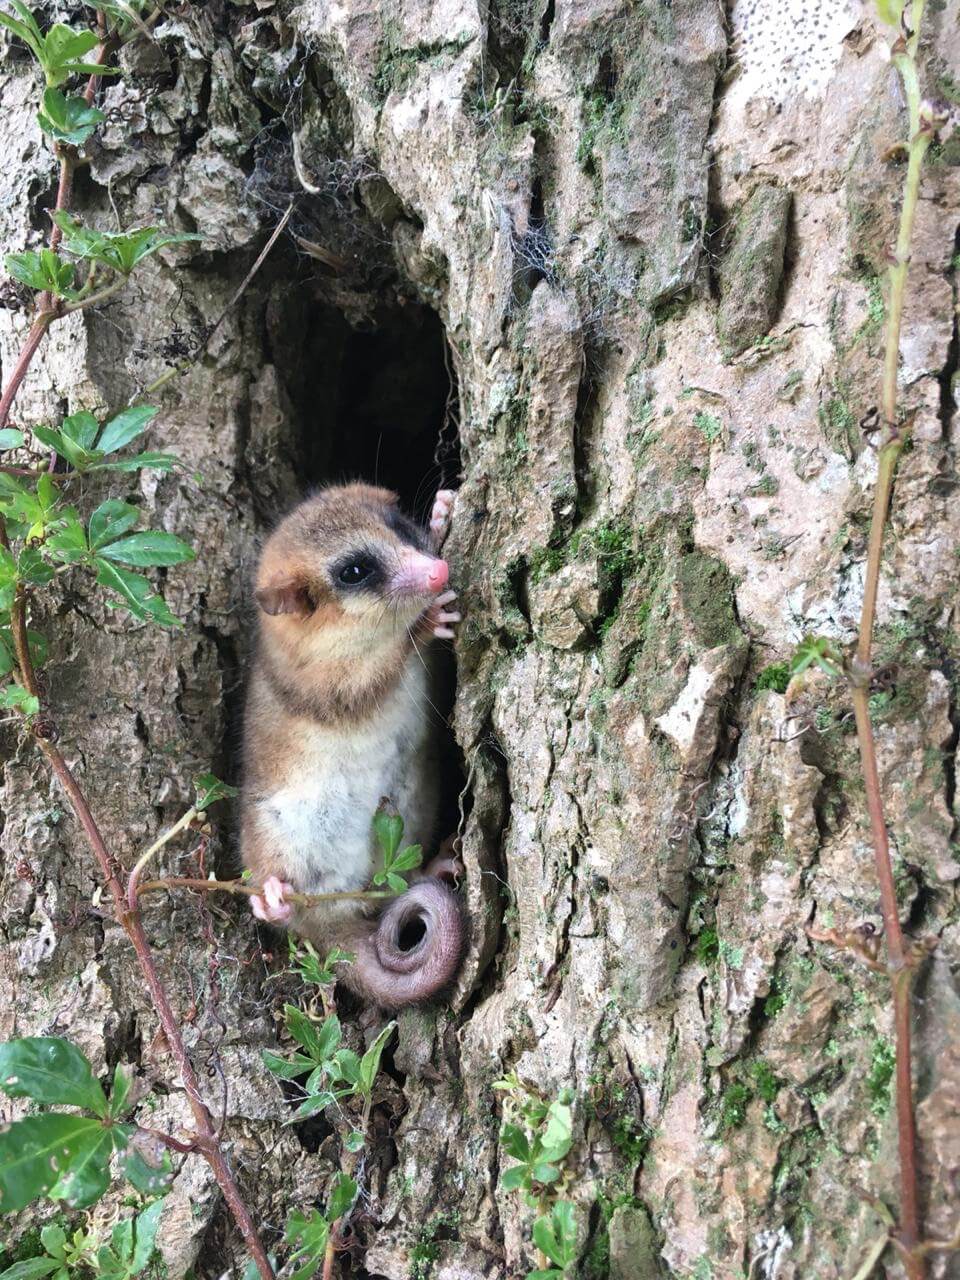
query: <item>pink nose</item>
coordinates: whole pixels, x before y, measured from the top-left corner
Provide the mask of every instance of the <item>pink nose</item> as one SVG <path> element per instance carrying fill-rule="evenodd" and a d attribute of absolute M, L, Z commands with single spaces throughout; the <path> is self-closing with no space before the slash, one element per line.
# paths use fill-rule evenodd
<path fill-rule="evenodd" d="M 446 585 L 449 579 L 449 568 L 447 562 L 441 559 L 436 559 L 433 564 L 427 575 L 426 580 L 428 588 L 433 591 L 438 592 Z"/>

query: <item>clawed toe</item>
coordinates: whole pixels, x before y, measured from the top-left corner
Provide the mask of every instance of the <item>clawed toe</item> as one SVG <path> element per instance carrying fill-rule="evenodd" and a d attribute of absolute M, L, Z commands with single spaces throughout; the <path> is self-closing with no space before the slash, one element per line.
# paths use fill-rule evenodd
<path fill-rule="evenodd" d="M 441 542 L 449 527 L 455 498 L 455 492 L 451 490 L 439 490 L 435 496 L 429 526 L 436 545 Z"/>

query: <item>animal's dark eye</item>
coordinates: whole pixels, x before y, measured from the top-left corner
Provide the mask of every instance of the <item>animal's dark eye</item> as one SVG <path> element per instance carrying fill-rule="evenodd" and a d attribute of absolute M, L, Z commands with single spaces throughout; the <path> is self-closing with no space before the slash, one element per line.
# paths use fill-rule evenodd
<path fill-rule="evenodd" d="M 376 567 L 372 561 L 366 558 L 359 557 L 342 566 L 338 573 L 338 581 L 345 586 L 359 586 L 373 575 Z"/>

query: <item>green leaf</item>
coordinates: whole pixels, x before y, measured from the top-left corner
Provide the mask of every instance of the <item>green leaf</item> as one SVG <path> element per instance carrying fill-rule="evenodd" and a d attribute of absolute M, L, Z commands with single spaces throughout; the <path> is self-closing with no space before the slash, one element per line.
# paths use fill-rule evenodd
<path fill-rule="evenodd" d="M 561 1161 L 569 1151 L 572 1144 L 572 1112 L 569 1105 L 556 1101 L 549 1106 L 545 1127 L 541 1138 L 540 1153 L 547 1161 Z"/>
<path fill-rule="evenodd" d="M 0 546 L 0 585 L 8 585 L 16 582 L 18 575 L 18 565 L 11 552 L 4 547 Z"/>
<path fill-rule="evenodd" d="M 190 546 L 176 535 L 160 530 L 148 530 L 105 545 L 99 548 L 99 556 L 135 567 L 169 566 L 195 559 L 197 555 Z"/>
<path fill-rule="evenodd" d="M 144 1195 L 154 1195 L 168 1187 L 173 1179 L 172 1161 L 168 1151 L 163 1150 L 159 1164 L 150 1163 L 136 1146 L 130 1145 L 124 1163 L 124 1174 L 137 1191 Z"/>
<path fill-rule="evenodd" d="M 40 60 L 43 48 L 43 36 L 30 11 L 22 12 L 25 7 L 18 4 L 14 1 L 14 6 L 24 19 L 21 23 L 5 12 L 0 11 L 0 24 L 4 25 L 28 45 L 35 57 Z"/>
<path fill-rule="evenodd" d="M 201 236 L 194 233 L 179 233 L 167 232 L 156 226 L 131 229 L 120 233 L 98 232 L 84 227 L 64 209 L 50 215 L 63 232 L 65 249 L 76 256 L 105 264 L 123 275 L 128 275 L 138 263 L 167 246 L 202 240 Z"/>
<path fill-rule="evenodd" d="M 49 534 L 44 545 L 46 551 L 63 564 L 75 564 L 87 558 L 88 548 L 86 533 L 80 519 L 72 509 L 62 511 L 56 528 Z"/>
<path fill-rule="evenodd" d="M 38 115 L 38 122 L 42 131 L 56 139 L 79 147 L 88 140 L 97 127 L 105 118 L 104 113 L 98 109 L 88 105 L 83 97 L 65 97 L 58 89 L 49 87 L 44 92 L 41 109 Z"/>
<path fill-rule="evenodd" d="M 527 1273 L 526 1280 L 563 1280 L 564 1273 L 557 1269 L 551 1268 L 545 1270 L 537 1269 Z"/>
<path fill-rule="evenodd" d="M 12 428 L 5 428 L 0 431 L 0 451 L 23 447 L 25 442 L 24 434 L 19 430 Z"/>
<path fill-rule="evenodd" d="M 339 1096 L 344 1096 L 336 1092 L 327 1090 L 312 1095 L 300 1104 L 288 1123 L 293 1123 L 315 1114 L 335 1102 Z"/>
<path fill-rule="evenodd" d="M 502 1173 L 501 1182 L 504 1189 L 509 1190 L 514 1190 L 520 1188 L 526 1183 L 529 1177 L 529 1172 L 527 1166 L 522 1164 L 513 1166 L 507 1169 Z"/>
<path fill-rule="evenodd" d="M 99 428 L 97 420 L 93 414 L 84 410 L 64 418 L 61 428 L 63 435 L 84 449 L 89 451 L 93 448 Z"/>
<path fill-rule="evenodd" d="M 413 844 L 399 851 L 390 866 L 390 871 L 396 873 L 406 871 L 420 866 L 422 861 L 422 846 L 418 844 Z"/>
<path fill-rule="evenodd" d="M 64 456 L 77 471 L 82 472 L 88 469 L 91 463 L 98 459 L 100 455 L 97 451 L 91 451 L 81 446 L 63 431 L 56 430 L 43 426 L 35 426 L 32 431 L 38 439 Z"/>
<path fill-rule="evenodd" d="M 344 1138 L 344 1146 L 346 1150 L 352 1153 L 356 1153 L 362 1149 L 364 1145 L 364 1136 L 362 1132 L 358 1131 L 352 1131 Z"/>
<path fill-rule="evenodd" d="M 577 1260 L 577 1235 L 573 1204 L 559 1199 L 554 1205 L 549 1217 L 545 1215 L 537 1218 L 533 1227 L 533 1238 L 536 1245 L 558 1268 L 565 1269 Z"/>
<path fill-rule="evenodd" d="M 100 1117 L 106 1117 L 109 1113 L 104 1091 L 94 1076 L 89 1061 L 75 1045 L 61 1037 L 27 1037 L 0 1044 L 0 1088 L 11 1097 L 27 1097 L 41 1103 L 77 1106 L 92 1111 Z"/>
<path fill-rule="evenodd" d="M 36 1257 L 16 1263 L 0 1273 L 0 1280 L 36 1280 L 36 1278 L 49 1275 L 60 1266 L 59 1259 L 51 1257 Z"/>
<path fill-rule="evenodd" d="M 125 1067 L 118 1063 L 115 1067 L 112 1086 L 108 1105 L 110 1117 L 116 1119 L 121 1117 L 127 1109 L 127 1102 L 133 1082 L 133 1070 L 130 1066 Z"/>
<path fill-rule="evenodd" d="M 40 1236 L 41 1242 L 46 1252 L 56 1259 L 61 1260 L 65 1257 L 67 1241 L 66 1231 L 58 1224 L 54 1223 L 46 1225 L 41 1231 Z"/>
<path fill-rule="evenodd" d="M 208 809 L 210 805 L 220 800 L 238 795 L 238 788 L 230 786 L 211 773 L 204 773 L 195 777 L 193 783 L 196 796 L 195 807 L 201 811 Z"/>
<path fill-rule="evenodd" d="M 35 585 L 44 585 L 50 582 L 55 575 L 55 570 L 43 559 L 40 549 L 30 544 L 21 551 L 18 561 L 18 577 L 24 582 Z"/>
<path fill-rule="evenodd" d="M 298 1007 L 286 1003 L 284 1007 L 284 1012 L 286 1027 L 294 1038 L 307 1052 L 315 1063 L 322 1061 L 318 1048 L 318 1034 L 315 1026 Z"/>
<path fill-rule="evenodd" d="M 326 1214 L 327 1221 L 331 1224 L 348 1212 L 357 1197 L 358 1184 L 351 1178 L 340 1171 L 336 1177 L 328 1202 Z"/>
<path fill-rule="evenodd" d="M 88 528 L 90 547 L 95 550 L 107 543 L 115 540 L 138 522 L 140 514 L 138 507 L 117 499 L 110 499 L 100 504 L 90 516 Z"/>
<path fill-rule="evenodd" d="M 377 1075 L 383 1051 L 397 1025 L 396 1021 L 391 1021 L 380 1032 L 371 1046 L 364 1054 L 360 1062 L 359 1077 L 359 1085 L 362 1093 L 367 1097 L 372 1091 L 373 1085 Z"/>
<path fill-rule="evenodd" d="M 319 1210 L 314 1209 L 308 1218 L 297 1210 L 291 1213 L 288 1218 L 285 1231 L 285 1239 L 288 1244 L 296 1247 L 291 1260 L 302 1264 L 289 1280 L 309 1280 L 322 1263 L 329 1235 L 329 1224 Z"/>
<path fill-rule="evenodd" d="M 400 844 L 402 838 L 404 823 L 399 814 L 389 812 L 383 809 L 378 809 L 373 819 L 374 832 L 386 864 L 390 863 Z"/>
<path fill-rule="evenodd" d="M 175 455 L 159 452 L 145 451 L 130 458 L 109 462 L 98 462 L 89 469 L 99 471 L 130 472 L 142 469 L 150 468 L 163 471 L 169 471 L 177 464 L 178 460 Z"/>
<path fill-rule="evenodd" d="M 143 405 L 129 407 L 115 416 L 106 423 L 97 447 L 104 454 L 109 454 L 121 448 L 142 433 L 160 410 L 156 407 Z"/>
<path fill-rule="evenodd" d="M 153 1253 L 157 1231 L 164 1204 L 163 1199 L 158 1199 L 139 1214 L 135 1222 L 135 1245 L 132 1258 L 132 1272 L 135 1276 L 144 1269 Z"/>
<path fill-rule="evenodd" d="M 28 719 L 39 712 L 39 699 L 17 684 L 12 684 L 0 690 L 0 709 L 14 709 L 19 711 Z"/>
<path fill-rule="evenodd" d="M 336 1015 L 331 1014 L 326 1017 L 320 1027 L 317 1037 L 317 1059 L 323 1063 L 330 1058 L 339 1045 L 342 1037 L 341 1025 Z"/>
<path fill-rule="evenodd" d="M 534 1180 L 540 1183 L 549 1184 L 557 1180 L 560 1175 L 560 1171 L 558 1167 L 552 1164 L 545 1162 L 536 1162 L 530 1167 L 530 1171 Z"/>
<path fill-rule="evenodd" d="M 156 594 L 150 582 L 145 578 L 98 557 L 95 561 L 98 583 L 114 591 L 121 597 L 122 605 L 136 618 L 142 621 L 152 621 L 164 626 L 176 627 L 184 625 L 170 611 L 162 597 Z"/>
<path fill-rule="evenodd" d="M 294 1053 L 289 1059 L 268 1051 L 263 1051 L 262 1056 L 264 1063 L 272 1073 L 282 1079 L 294 1079 L 314 1069 L 316 1064 L 313 1059 L 302 1054 Z"/>
<path fill-rule="evenodd" d="M 881 21 L 890 26 L 900 27 L 905 0 L 875 0 L 875 6 Z"/>
<path fill-rule="evenodd" d="M 88 1154 L 92 1145 L 98 1146 L 107 1132 L 100 1121 L 77 1115 L 51 1112 L 27 1117 L 8 1126 L 0 1134 L 0 1214 L 20 1210 L 52 1188 L 64 1172 Z M 110 1175 L 107 1168 L 104 1188 Z"/>
<path fill-rule="evenodd" d="M 797 646 L 790 665 L 791 675 L 800 674 L 814 664 L 819 667 L 829 676 L 840 676 L 843 671 L 843 657 L 832 641 L 825 637 L 807 637 Z"/>
<path fill-rule="evenodd" d="M 62 1199 L 72 1207 L 81 1208 L 93 1203 L 105 1193 L 110 1183 L 110 1159 L 114 1150 L 123 1150 L 133 1126 L 115 1125 L 107 1128 L 92 1120 L 93 1127 L 83 1143 L 48 1194 L 53 1199 Z"/>
<path fill-rule="evenodd" d="M 406 881 L 400 876 L 396 875 L 392 871 L 385 874 L 385 878 L 387 885 L 394 893 L 401 894 L 407 890 L 408 886 Z"/>
<path fill-rule="evenodd" d="M 77 294 L 73 287 L 75 270 L 72 264 L 63 261 L 51 250 L 43 249 L 6 255 L 4 260 L 7 271 L 13 278 L 37 291 L 49 291 L 60 297 L 70 300 L 76 299 Z"/>
<path fill-rule="evenodd" d="M 360 1079 L 360 1059 L 355 1052 L 346 1048 L 337 1051 L 331 1061 L 330 1075 L 335 1079 L 343 1080 L 352 1086 L 358 1086 Z"/>
<path fill-rule="evenodd" d="M 500 1141 L 504 1150 L 515 1159 L 525 1162 L 529 1161 L 531 1153 L 529 1140 L 526 1134 L 520 1126 L 508 1122 L 503 1125 L 500 1134 Z"/>

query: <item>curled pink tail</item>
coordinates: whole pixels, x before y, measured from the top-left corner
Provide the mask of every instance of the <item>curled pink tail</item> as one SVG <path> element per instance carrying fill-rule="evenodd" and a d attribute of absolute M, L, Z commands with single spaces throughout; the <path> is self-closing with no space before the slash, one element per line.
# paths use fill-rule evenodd
<path fill-rule="evenodd" d="M 356 942 L 357 959 L 343 976 L 362 995 L 386 1009 L 427 1001 L 438 994 L 452 982 L 460 965 L 466 936 L 463 917 L 457 896 L 439 879 L 427 877 L 417 882 L 387 907 L 368 933 Z"/>

